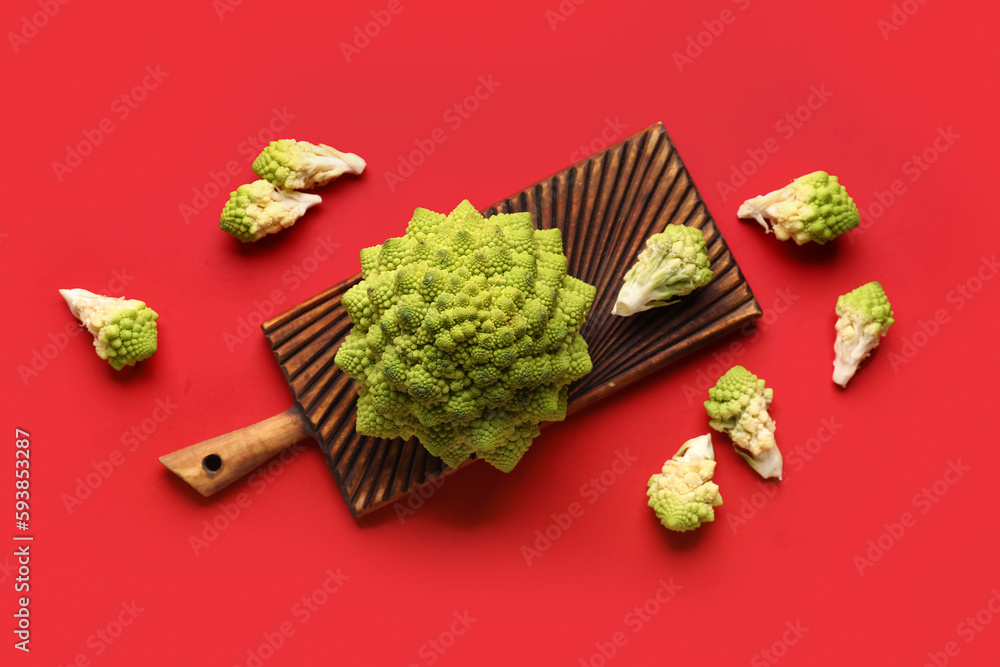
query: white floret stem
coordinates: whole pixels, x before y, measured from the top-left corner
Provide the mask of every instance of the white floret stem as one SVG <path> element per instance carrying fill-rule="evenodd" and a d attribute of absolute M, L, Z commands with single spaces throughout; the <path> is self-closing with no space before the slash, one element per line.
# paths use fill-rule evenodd
<path fill-rule="evenodd" d="M 79 288 L 59 290 L 70 309 L 72 314 L 86 326 L 92 335 L 97 336 L 104 321 L 110 314 L 124 305 L 124 299 L 109 297 L 93 293 L 87 290 Z"/>
<path fill-rule="evenodd" d="M 59 292 L 66 302 L 74 317 L 83 320 L 81 313 L 84 309 L 92 308 L 97 299 L 106 298 L 81 288 L 75 288 L 71 289 L 60 289 Z"/>
<path fill-rule="evenodd" d="M 847 339 L 838 332 L 834 345 L 835 355 L 834 362 L 833 381 L 842 387 L 846 387 L 848 383 L 857 371 L 860 364 L 871 352 L 877 344 L 878 339 L 872 339 L 863 333 L 863 323 L 854 320 L 852 327 L 857 334 L 854 338 Z"/>
<path fill-rule="evenodd" d="M 662 278 L 663 273 L 662 269 L 651 269 L 630 271 L 619 293 L 618 298 L 612 310 L 612 315 L 628 316 L 672 303 L 674 301 L 663 301 L 675 295 L 678 290 L 663 289 L 663 287 L 680 281 L 675 277 Z M 639 262 L 658 264 L 661 260 L 655 256 L 652 258 L 640 256 Z"/>
<path fill-rule="evenodd" d="M 322 201 L 321 197 L 318 195 L 280 188 L 276 188 L 275 198 L 298 217 L 301 217 L 310 208 L 318 204 Z"/>
<path fill-rule="evenodd" d="M 650 309 L 649 303 L 652 292 L 652 286 L 646 281 L 636 279 L 626 282 L 623 286 L 618 296 L 617 302 L 612 310 L 612 314 L 622 316 L 629 316 L 636 313 L 645 311 Z"/>
<path fill-rule="evenodd" d="M 100 338 L 100 331 L 110 319 L 121 310 L 139 302 L 96 294 L 84 289 L 77 288 L 59 290 L 74 316 L 84 325 L 94 338 L 94 345 L 98 353 L 102 358 L 106 358 L 109 345 Z"/>
<path fill-rule="evenodd" d="M 348 165 L 350 172 L 357 174 L 361 174 L 367 166 L 365 160 L 356 154 L 350 153 L 341 153 L 341 159 Z"/>
<path fill-rule="evenodd" d="M 305 157 L 305 163 L 312 175 L 321 177 L 326 180 L 331 180 L 345 173 L 361 174 L 366 166 L 366 161 L 354 153 L 344 153 L 327 146 L 322 146 L 323 153 L 319 154 L 313 153 Z"/>
<path fill-rule="evenodd" d="M 839 357 L 834 360 L 834 369 L 832 378 L 834 382 L 842 387 L 846 387 L 848 383 L 855 373 L 857 369 L 857 364 L 845 364 Z"/>
<path fill-rule="evenodd" d="M 767 233 L 772 231 L 765 217 L 773 219 L 775 212 L 768 209 L 774 204 L 784 200 L 787 196 L 786 192 L 787 186 L 786 187 L 773 191 L 769 193 L 746 200 L 740 207 L 737 214 L 739 218 L 755 218 Z"/>
<path fill-rule="evenodd" d="M 685 442 L 674 457 L 675 460 L 682 461 L 691 461 L 714 460 L 714 451 L 710 433 L 693 438 Z"/>
<path fill-rule="evenodd" d="M 750 456 L 740 450 L 740 452 L 746 459 L 753 469 L 764 478 L 776 478 L 780 481 L 782 478 L 783 458 L 777 445 L 764 450 L 758 456 Z"/>

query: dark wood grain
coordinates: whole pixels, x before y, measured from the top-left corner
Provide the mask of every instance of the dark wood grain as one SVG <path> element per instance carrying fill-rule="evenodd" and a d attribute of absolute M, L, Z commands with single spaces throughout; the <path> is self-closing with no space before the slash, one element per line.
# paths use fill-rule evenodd
<path fill-rule="evenodd" d="M 483 210 L 482 214 L 531 211 L 536 228 L 561 228 L 569 265 L 568 273 L 596 286 L 597 296 L 583 331 L 593 362 L 593 371 L 570 387 L 570 414 L 664 367 L 693 350 L 738 328 L 762 312 L 662 124 L 656 124 Z M 335 353 L 352 326 L 340 302 L 345 291 L 360 280 L 360 274 L 334 286 L 261 325 L 312 433 L 320 443 L 335 479 L 353 515 L 360 516 L 397 500 L 432 477 L 454 471 L 429 453 L 415 440 L 388 440 L 359 436 L 355 430 L 356 385 L 332 363 Z M 714 281 L 676 304 L 626 318 L 610 315 L 623 277 L 648 236 L 669 224 L 684 224 L 701 229 L 706 236 Z"/>

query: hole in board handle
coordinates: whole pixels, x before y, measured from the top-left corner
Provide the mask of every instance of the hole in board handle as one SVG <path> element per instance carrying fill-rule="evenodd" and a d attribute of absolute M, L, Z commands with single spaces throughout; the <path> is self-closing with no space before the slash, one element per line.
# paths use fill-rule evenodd
<path fill-rule="evenodd" d="M 221 470 L 223 463 L 222 458 L 217 454 L 209 454 L 203 458 L 202 463 L 203 470 L 209 475 L 213 475 Z"/>

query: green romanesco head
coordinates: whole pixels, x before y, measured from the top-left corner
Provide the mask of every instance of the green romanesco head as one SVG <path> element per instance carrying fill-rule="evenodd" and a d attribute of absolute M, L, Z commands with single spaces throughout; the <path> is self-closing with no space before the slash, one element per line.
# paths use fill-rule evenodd
<path fill-rule="evenodd" d="M 311 207 L 321 202 L 321 198 L 317 195 L 297 192 L 276 187 L 266 180 L 261 179 L 248 184 L 241 185 L 231 195 L 223 210 L 220 220 L 220 228 L 243 242 L 254 242 L 267 235 L 275 233 L 293 225 Z"/>
<path fill-rule="evenodd" d="M 711 481 L 716 464 L 710 433 L 685 442 L 675 456 L 665 462 L 660 473 L 651 476 L 647 485 L 648 505 L 653 509 L 663 525 L 668 529 L 682 532 L 696 529 L 706 522 L 713 521 L 715 517 L 714 508 L 723 504 L 718 485 Z"/>
<path fill-rule="evenodd" d="M 755 218 L 767 231 L 771 231 L 768 225 L 769 220 L 777 238 L 782 241 L 791 238 L 800 245 L 810 241 L 823 244 L 859 225 L 860 215 L 857 206 L 837 178 L 824 171 L 817 171 L 797 178 L 783 188 L 745 201 L 739 208 L 738 218 Z"/>
<path fill-rule="evenodd" d="M 844 388 L 856 372 L 862 362 L 875 349 L 894 322 L 891 305 L 880 283 L 873 280 L 839 297 L 836 304 L 836 312 L 838 319 L 836 323 L 837 337 L 835 341 L 835 354 L 833 380 Z"/>
<path fill-rule="evenodd" d="M 131 366 L 153 355 L 157 349 L 157 322 L 158 314 L 141 301 L 103 296 L 81 289 L 59 290 L 73 313 L 88 329 L 94 337 L 96 353 L 118 371 L 127 365 Z"/>
<path fill-rule="evenodd" d="M 252 169 L 257 175 L 278 187 L 297 190 L 309 189 L 324 185 L 345 173 L 361 174 L 366 166 L 365 160 L 352 153 L 343 153 L 328 145 L 286 139 L 271 142 L 258 156 L 252 164 Z"/>
<path fill-rule="evenodd" d="M 335 363 L 358 383 L 357 429 L 360 434 L 388 438 L 416 436 L 427 450 L 455 468 L 474 453 L 505 472 L 513 468 L 539 432 L 539 422 L 565 418 L 569 384 L 592 370 L 586 342 L 580 333 L 595 295 L 595 288 L 568 275 L 559 229 L 534 230 L 530 213 L 499 214 L 486 219 L 466 200 L 447 216 L 418 207 L 404 235 L 360 252 L 363 280 L 346 292 L 341 300 L 354 326 L 335 357 Z"/>
<path fill-rule="evenodd" d="M 866 334 L 872 336 L 883 335 L 894 322 L 891 305 L 881 284 L 875 280 L 857 288 L 839 297 L 836 306 L 836 312 L 838 316 L 846 318 L 852 322 L 852 326 L 862 326 Z"/>
<path fill-rule="evenodd" d="M 774 437 L 775 424 L 768 412 L 773 396 L 773 390 L 765 387 L 765 382 L 739 364 L 727 371 L 709 391 L 709 399 L 704 404 L 710 420 L 709 424 L 713 429 L 727 433 L 740 453 L 755 470 L 765 478 L 773 477 L 782 478 L 782 458 Z"/>
<path fill-rule="evenodd" d="M 710 282 L 713 276 L 703 234 L 699 229 L 682 225 L 668 225 L 664 231 L 648 238 L 635 263 L 626 275 L 617 300 L 612 312 L 616 315 L 625 316 L 677 302 L 677 297 L 685 295 Z"/>

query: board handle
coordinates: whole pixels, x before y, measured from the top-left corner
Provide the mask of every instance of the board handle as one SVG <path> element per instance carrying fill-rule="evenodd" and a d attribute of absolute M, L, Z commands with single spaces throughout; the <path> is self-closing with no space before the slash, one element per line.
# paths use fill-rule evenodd
<path fill-rule="evenodd" d="M 213 494 L 239 479 L 291 445 L 304 439 L 308 435 L 303 414 L 294 407 L 286 411 L 257 423 L 201 442 L 160 457 L 159 461 L 206 497 Z"/>

